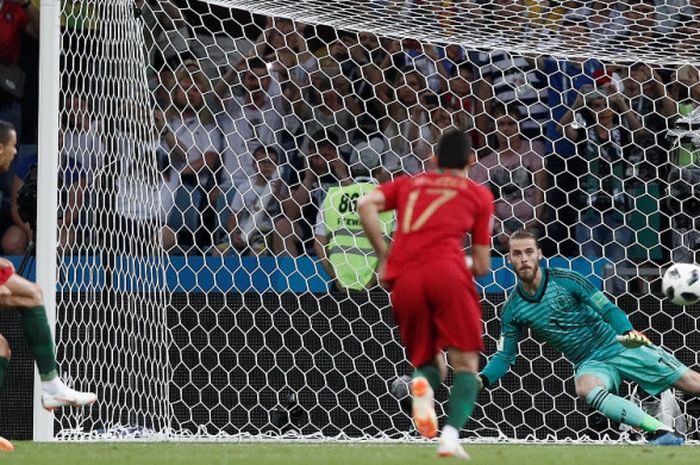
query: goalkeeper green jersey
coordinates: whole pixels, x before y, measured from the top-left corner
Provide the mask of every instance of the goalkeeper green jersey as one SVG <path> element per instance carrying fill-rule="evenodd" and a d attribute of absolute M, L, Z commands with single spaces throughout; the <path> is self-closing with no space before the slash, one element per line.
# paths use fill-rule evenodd
<path fill-rule="evenodd" d="M 615 305 L 583 276 L 577 272 L 563 269 L 541 268 L 542 278 L 539 288 L 533 295 L 524 290 L 520 282 L 509 296 L 502 310 L 501 321 L 502 328 L 498 351 L 490 360 L 482 372 L 490 384 L 504 376 L 515 361 L 520 337 L 524 330 L 529 328 L 534 339 L 548 343 L 576 365 L 587 360 L 605 360 L 623 351 L 624 347 L 616 340 L 616 336 L 633 328 L 624 312 Z"/>

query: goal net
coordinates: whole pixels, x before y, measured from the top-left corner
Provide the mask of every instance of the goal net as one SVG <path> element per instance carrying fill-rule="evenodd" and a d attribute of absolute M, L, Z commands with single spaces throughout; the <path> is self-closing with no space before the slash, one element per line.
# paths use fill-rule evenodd
<path fill-rule="evenodd" d="M 455 127 L 468 131 L 478 157 L 470 176 L 493 189 L 497 202 L 491 274 L 479 281 L 484 314 L 486 355 L 494 353 L 499 335 L 499 308 L 515 280 L 503 258 L 507 234 L 522 226 L 538 230 L 549 265 L 575 269 L 587 276 L 629 314 L 634 325 L 691 367 L 698 367 L 700 308 L 671 307 L 659 294 L 660 272 L 672 261 L 697 261 L 700 248 L 700 112 L 700 38 L 696 1 L 595 2 L 527 0 L 434 1 L 88 0 L 63 2 L 60 109 L 60 188 L 58 220 L 57 347 L 62 372 L 80 388 L 96 390 L 100 401 L 90 409 L 56 415 L 55 431 L 58 438 L 292 437 L 402 439 L 417 438 L 406 410 L 405 377 L 411 370 L 399 340 L 386 293 L 372 284 L 366 248 L 338 239 L 353 230 L 337 231 L 323 206 L 327 191 L 434 169 L 432 149 L 442 131 Z M 465 438 L 518 440 L 594 440 L 620 438 L 620 429 L 575 399 L 572 365 L 549 347 L 526 335 L 520 345 L 521 358 L 499 385 L 481 392 L 473 417 L 461 433 Z M 691 438 L 697 436 L 697 403 L 678 394 L 682 422 Z M 624 385 L 621 392 L 648 406 L 659 402 Z M 441 407 L 446 406 L 447 387 L 436 392 Z"/>

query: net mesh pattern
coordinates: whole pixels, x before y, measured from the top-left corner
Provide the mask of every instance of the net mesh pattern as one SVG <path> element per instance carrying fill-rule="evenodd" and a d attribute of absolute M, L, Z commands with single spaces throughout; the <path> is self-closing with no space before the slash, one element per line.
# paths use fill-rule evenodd
<path fill-rule="evenodd" d="M 524 226 L 536 229 L 552 265 L 580 270 L 629 313 L 634 323 L 692 367 L 698 367 L 698 309 L 673 307 L 660 298 L 660 272 L 673 261 L 695 261 L 700 247 L 699 157 L 700 89 L 696 2 L 394 1 L 109 1 L 64 2 L 62 25 L 59 254 L 57 347 L 62 371 L 81 389 L 94 389 L 101 400 L 93 409 L 56 416 L 59 438 L 303 436 L 367 438 L 416 438 L 405 409 L 405 377 L 410 371 L 383 290 L 340 291 L 330 259 L 335 244 L 324 205 L 327 191 L 434 169 L 433 150 L 438 137 L 450 127 L 467 131 L 478 158 L 470 176 L 491 188 L 497 198 L 493 250 L 494 270 L 481 282 L 487 354 L 494 352 L 500 329 L 496 308 L 515 281 L 503 258 L 508 233 Z M 473 419 L 462 433 L 475 438 L 556 440 L 618 437 L 618 430 L 575 399 L 571 364 L 539 342 L 527 337 L 521 344 L 522 359 L 497 388 L 482 393 Z M 357 196 L 348 196 L 338 208 L 352 209 Z M 694 402 L 680 397 L 684 411 L 693 413 Z M 437 399 L 445 406 L 447 390 L 440 388 Z"/>

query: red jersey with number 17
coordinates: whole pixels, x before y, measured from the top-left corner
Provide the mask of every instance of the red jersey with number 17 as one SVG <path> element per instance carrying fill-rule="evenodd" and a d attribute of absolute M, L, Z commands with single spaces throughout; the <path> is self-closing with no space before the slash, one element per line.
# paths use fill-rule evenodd
<path fill-rule="evenodd" d="M 405 176 L 379 187 L 385 198 L 385 209 L 397 209 L 397 226 L 390 251 L 384 279 L 391 284 L 403 270 L 414 270 L 423 266 L 427 263 L 451 262 L 471 273 L 466 267 L 464 251 L 464 241 L 466 233 L 471 233 L 471 244 L 490 246 L 493 223 L 493 196 L 490 190 L 469 179 L 448 174 L 430 172 L 411 177 Z"/>

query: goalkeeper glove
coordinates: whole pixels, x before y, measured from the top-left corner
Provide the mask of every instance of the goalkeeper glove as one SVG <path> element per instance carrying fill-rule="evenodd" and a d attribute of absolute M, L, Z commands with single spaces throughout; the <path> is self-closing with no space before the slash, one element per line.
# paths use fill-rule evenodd
<path fill-rule="evenodd" d="M 629 348 L 637 348 L 641 346 L 648 346 L 653 345 L 649 338 L 642 333 L 635 330 L 631 330 L 626 332 L 622 335 L 618 335 L 617 339 L 624 347 Z"/>
<path fill-rule="evenodd" d="M 479 391 L 483 390 L 485 387 L 489 385 L 489 381 L 487 377 L 482 374 L 479 373 L 477 376 L 479 383 Z"/>

